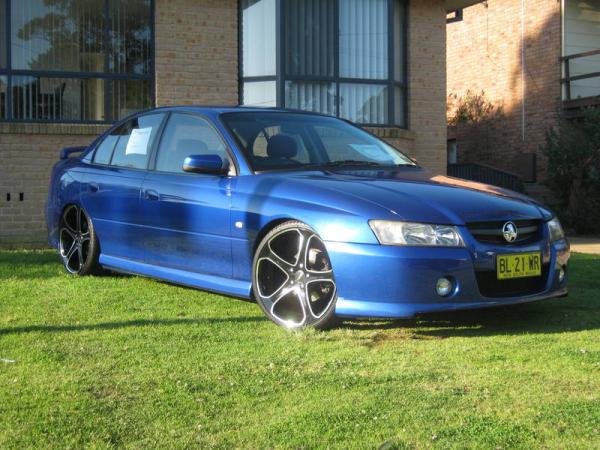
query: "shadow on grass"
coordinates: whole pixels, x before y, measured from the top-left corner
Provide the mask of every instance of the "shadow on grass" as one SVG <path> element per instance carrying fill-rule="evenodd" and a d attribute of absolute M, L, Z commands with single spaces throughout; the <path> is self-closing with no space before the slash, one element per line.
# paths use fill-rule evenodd
<path fill-rule="evenodd" d="M 416 337 L 423 336 L 443 338 L 452 337 L 474 337 L 500 335 L 561 333 L 587 330 L 600 329 L 600 314 L 590 307 L 586 308 L 585 303 L 574 299 L 565 298 L 524 305 L 516 305 L 468 311 L 461 311 L 421 315 L 411 319 L 397 320 L 386 322 L 345 322 L 343 328 L 362 330 L 378 330 L 398 328 L 410 329 Z"/>
<path fill-rule="evenodd" d="M 72 332 L 98 330 L 109 330 L 133 327 L 162 326 L 191 325 L 229 323 L 233 322 L 237 323 L 258 322 L 263 322 L 265 319 L 261 317 L 231 317 L 227 318 L 185 319 L 143 319 L 119 322 L 110 322 L 94 324 L 70 325 L 33 325 L 29 326 L 0 329 L 0 336 L 4 335 L 37 332 L 49 333 L 60 332 Z"/>
<path fill-rule="evenodd" d="M 600 291 L 600 258 L 587 255 L 579 255 L 571 260 L 570 269 L 570 297 L 560 298 L 530 303 L 484 309 L 425 314 L 412 319 L 370 322 L 344 322 L 342 328 L 362 330 L 378 330 L 400 328 L 410 329 L 414 336 L 446 338 L 451 337 L 461 337 L 502 335 L 558 333 L 600 329 L 600 310 L 598 306 L 598 291 Z"/>
<path fill-rule="evenodd" d="M 532 303 L 486 309 L 429 314 L 406 320 L 344 321 L 340 328 L 363 330 L 381 330 L 399 328 L 410 329 L 414 337 L 459 337 L 524 334 L 531 333 L 558 333 L 600 329 L 600 311 L 597 300 L 600 289 L 600 257 L 588 255 L 576 255 L 571 260 L 569 268 L 571 297 L 543 301 Z M 29 252 L 1 251 L 0 256 L 0 279 L 11 277 L 22 279 L 49 278 L 56 277 L 59 261 L 56 253 L 47 251 L 42 252 L 36 251 Z M 36 325 L 18 328 L 0 329 L 0 335 L 41 331 L 50 332 L 61 332 L 143 326 L 192 324 L 230 322 L 257 322 L 265 319 L 255 317 L 234 317 L 218 319 L 185 319 L 143 320 L 85 325 L 52 326 Z M 105 276 L 114 277 L 128 277 L 125 275 L 109 272 Z"/>
<path fill-rule="evenodd" d="M 54 278 L 60 275 L 71 276 L 64 269 L 61 258 L 56 250 L 45 250 L 15 251 L 9 250 L 7 251 L 0 251 L 0 280 L 5 279 L 29 280 L 40 279 L 49 279 Z M 127 277 L 132 276 L 125 273 L 105 270 L 93 275 L 95 277 L 110 277 L 114 278 Z"/>

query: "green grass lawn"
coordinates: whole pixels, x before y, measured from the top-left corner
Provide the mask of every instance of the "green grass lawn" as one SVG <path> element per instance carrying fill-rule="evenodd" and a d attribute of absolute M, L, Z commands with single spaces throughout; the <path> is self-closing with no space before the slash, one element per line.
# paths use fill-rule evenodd
<path fill-rule="evenodd" d="M 53 252 L 0 252 L 0 448 L 46 447 L 135 448 L 196 447 L 247 448 L 284 447 L 387 448 L 470 447 L 491 448 L 600 448 L 600 256 L 574 255 L 571 267 L 571 294 L 569 298 L 507 308 L 429 316 L 394 322 L 346 322 L 336 330 L 288 332 L 265 320 L 256 304 L 140 278 L 114 275 L 83 278 L 67 277 Z"/>

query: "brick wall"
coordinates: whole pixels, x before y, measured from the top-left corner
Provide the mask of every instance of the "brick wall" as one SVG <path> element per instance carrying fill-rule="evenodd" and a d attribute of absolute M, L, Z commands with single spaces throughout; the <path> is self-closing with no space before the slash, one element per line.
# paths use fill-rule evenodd
<path fill-rule="evenodd" d="M 60 149 L 67 146 L 88 145 L 105 127 L 101 126 L 86 126 L 76 125 L 0 124 L 0 247 L 23 246 L 27 247 L 43 245 L 47 242 L 44 211 L 51 168 L 58 159 Z M 23 196 L 23 202 L 18 198 L 21 192 Z M 7 200 L 7 193 L 10 193 L 10 201 Z"/>
<path fill-rule="evenodd" d="M 440 0 L 414 0 L 410 2 L 409 21 L 409 128 L 414 133 L 413 154 L 422 165 L 437 173 L 446 173 L 446 141 L 447 131 L 445 123 L 446 111 L 446 60 L 443 56 L 446 48 L 446 17 L 445 2 Z"/>
<path fill-rule="evenodd" d="M 238 0 L 157 0 L 155 9 L 156 75 L 156 99 L 158 105 L 190 104 L 219 105 L 238 105 Z"/>
<path fill-rule="evenodd" d="M 237 0 L 156 0 L 155 17 L 156 58 L 156 105 L 187 104 L 237 104 L 238 95 L 237 76 Z M 35 124 L 17 125 L 18 124 L 0 124 L 0 247 L 23 246 L 27 247 L 45 245 L 46 235 L 44 208 L 51 169 L 63 147 L 89 144 L 106 126 Z M 24 192 L 24 202 L 19 201 L 19 192 Z M 11 202 L 6 201 L 7 192 L 11 192 Z"/>
<path fill-rule="evenodd" d="M 478 94 L 484 93 L 483 98 L 497 109 L 494 114 L 485 116 L 475 123 L 463 123 L 450 130 L 449 135 L 457 140 L 459 161 L 482 162 L 525 176 L 529 174 L 523 157 L 534 152 L 537 156 L 537 181 L 544 180 L 546 167 L 540 148 L 544 141 L 547 129 L 555 123 L 557 109 L 559 105 L 561 68 L 559 62 L 561 51 L 561 25 L 560 2 L 555 0 L 524 0 L 524 11 L 521 0 L 490 0 L 485 3 L 466 8 L 461 22 L 452 23 L 447 26 L 447 80 L 448 94 L 463 97 L 468 90 Z M 536 189 L 538 185 L 529 187 Z"/>
<path fill-rule="evenodd" d="M 232 105 L 238 102 L 237 0 L 156 0 L 155 23 L 156 43 L 156 105 L 187 104 L 211 104 Z M 89 144 L 106 126 L 33 124 L 0 124 L 0 247 L 45 245 L 46 239 L 44 209 L 50 172 L 62 147 Z M 425 166 L 437 172 L 445 172 L 445 146 L 446 138 L 445 115 L 445 9 L 443 0 L 420 0 L 411 2 L 409 17 L 409 131 L 392 128 L 379 128 L 371 130 L 401 149 L 414 156 Z M 6 201 L 6 192 L 11 192 L 11 202 Z M 19 192 L 24 192 L 24 202 L 19 201 Z"/>

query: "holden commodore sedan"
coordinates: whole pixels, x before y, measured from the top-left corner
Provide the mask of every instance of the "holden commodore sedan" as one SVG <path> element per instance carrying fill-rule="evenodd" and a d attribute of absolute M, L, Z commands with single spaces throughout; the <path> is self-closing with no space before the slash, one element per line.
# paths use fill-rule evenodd
<path fill-rule="evenodd" d="M 64 148 L 52 174 L 47 207 L 48 240 L 60 253 L 65 268 L 70 274 L 85 275 L 104 269 L 146 276 L 233 296 L 255 299 L 269 320 L 286 327 L 327 327 L 338 317 L 404 318 L 427 312 L 499 306 L 566 296 L 569 246 L 559 222 L 550 210 L 523 195 L 488 185 L 432 174 L 396 149 L 351 123 L 327 116 L 281 110 L 238 108 L 170 107 L 146 111 L 120 122 L 86 148 Z"/>

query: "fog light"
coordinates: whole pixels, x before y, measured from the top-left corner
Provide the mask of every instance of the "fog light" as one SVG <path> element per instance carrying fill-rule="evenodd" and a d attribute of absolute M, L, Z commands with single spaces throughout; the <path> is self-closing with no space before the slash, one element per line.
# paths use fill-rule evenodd
<path fill-rule="evenodd" d="M 561 267 L 559 271 L 558 278 L 559 283 L 563 283 L 565 279 L 566 275 L 565 268 L 563 267 Z"/>
<path fill-rule="evenodd" d="M 437 294 L 440 296 L 445 297 L 451 294 L 454 286 L 453 285 L 452 281 L 447 278 L 441 278 L 437 280 L 436 287 Z"/>

